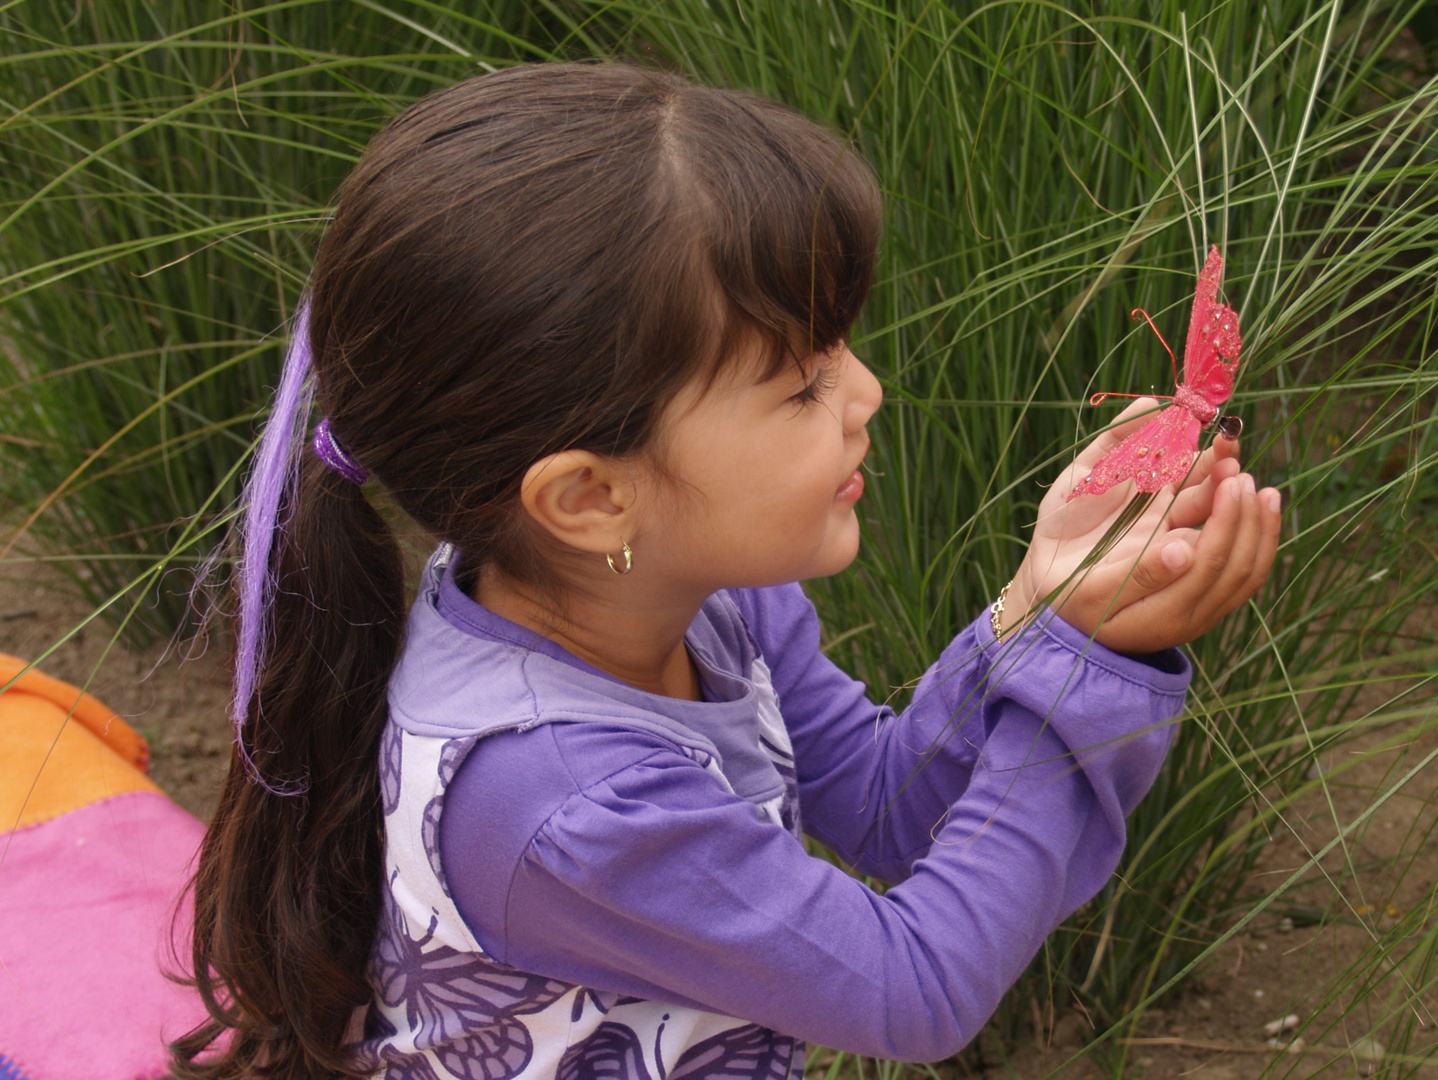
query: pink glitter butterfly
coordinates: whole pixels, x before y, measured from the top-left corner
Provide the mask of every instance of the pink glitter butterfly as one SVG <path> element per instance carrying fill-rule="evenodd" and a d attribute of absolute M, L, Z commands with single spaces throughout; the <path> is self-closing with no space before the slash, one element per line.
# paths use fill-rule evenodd
<path fill-rule="evenodd" d="M 1183 381 L 1179 380 L 1175 362 L 1176 393 L 1169 400 L 1173 403 L 1103 456 L 1069 494 L 1068 500 L 1087 494 L 1100 494 L 1132 478 L 1140 492 L 1152 493 L 1169 484 L 1182 484 L 1197 457 L 1200 429 L 1219 417 L 1220 407 L 1232 394 L 1241 346 L 1237 313 L 1216 301 L 1224 262 L 1216 245 L 1209 252 L 1197 284 L 1186 343 Z M 1220 430 L 1227 438 L 1236 438 L 1242 424 L 1235 416 L 1220 419 Z M 1101 392 L 1089 400 L 1095 406 L 1109 397 L 1139 397 Z M 1132 314 L 1135 319 L 1142 317 L 1158 333 L 1147 313 L 1139 309 Z M 1173 353 L 1159 333 L 1160 339 L 1173 361 Z"/>

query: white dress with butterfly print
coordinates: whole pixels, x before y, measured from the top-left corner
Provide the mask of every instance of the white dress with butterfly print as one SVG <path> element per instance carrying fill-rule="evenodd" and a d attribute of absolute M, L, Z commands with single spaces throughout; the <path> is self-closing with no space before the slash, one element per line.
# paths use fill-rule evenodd
<path fill-rule="evenodd" d="M 689 1007 L 605 993 L 516 970 L 488 958 L 454 905 L 440 863 L 438 829 L 446 789 L 469 751 L 486 735 L 547 722 L 583 722 L 583 716 L 553 716 L 512 723 L 502 708 L 483 716 L 433 716 L 435 700 L 423 692 L 446 679 L 445 645 L 453 646 L 459 663 L 469 643 L 437 614 L 432 600 L 451 553 L 443 547 L 432 560 L 412 612 L 408 639 L 442 643 L 421 657 L 408 650 L 391 685 L 391 716 L 381 746 L 381 784 L 384 806 L 386 883 L 382 920 L 370 968 L 376 993 L 357 1055 L 374 1076 L 392 1080 L 776 1080 L 803 1076 L 803 1043 L 750 1022 Z M 799 836 L 798 801 L 791 746 L 764 661 L 755 655 L 749 666 L 759 751 L 772 767 L 778 794 L 754 801 L 757 814 Z M 636 729 L 662 735 L 731 791 L 718 749 L 702 736 L 653 716 L 634 720 Z M 733 605 L 716 598 L 714 617 L 743 623 Z"/>

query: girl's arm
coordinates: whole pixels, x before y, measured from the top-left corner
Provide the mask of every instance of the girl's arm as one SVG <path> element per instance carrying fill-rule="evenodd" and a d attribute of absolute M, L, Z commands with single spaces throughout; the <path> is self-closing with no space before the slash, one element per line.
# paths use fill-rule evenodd
<path fill-rule="evenodd" d="M 986 737 L 966 788 L 907 880 L 881 896 L 805 849 L 680 753 L 632 732 L 559 725 L 485 739 L 450 785 L 441 826 L 442 857 L 457 906 L 488 954 L 523 970 L 599 989 L 698 1006 L 846 1050 L 908 1060 L 935 1060 L 953 1053 L 973 1037 L 1053 927 L 1099 889 L 1116 865 L 1124 843 L 1124 814 L 1148 788 L 1161 762 L 1179 695 L 1156 693 L 1126 669 L 1079 657 L 1035 627 L 998 647 L 981 622 L 960 638 L 984 657 L 934 692 L 951 708 L 968 698 Z M 567 777 L 570 794 L 538 807 L 535 792 Z M 1066 731 L 1086 750 L 1072 756 Z"/>
<path fill-rule="evenodd" d="M 1070 501 L 1068 495 L 1084 472 L 1141 423 L 1157 401 L 1140 398 L 1090 444 L 1045 494 L 1031 544 L 1013 583 L 1004 617 L 1010 629 L 1047 599 L 1064 619 L 1047 624 L 1030 666 L 1052 681 L 1080 654 L 1162 695 L 1181 691 L 1187 680 L 1187 663 L 1171 647 L 1194 639 L 1258 591 L 1274 559 L 1280 530 L 1278 491 L 1257 491 L 1251 477 L 1239 475 L 1237 442 L 1220 438 L 1199 457 L 1181 490 L 1160 492 L 1092 566 L 1089 557 L 1127 508 L 1131 494 L 1123 488 Z M 783 714 L 794 740 L 807 826 L 849 862 L 885 880 L 901 880 L 911 859 L 927 848 L 929 827 L 967 781 L 971 761 L 986 732 L 969 717 L 968 696 L 937 692 L 947 683 L 970 685 L 978 654 L 974 629 L 988 634 L 985 616 L 949 647 L 921 684 L 910 709 L 900 719 L 866 701 L 863 688 L 819 656 L 817 623 L 796 590 L 741 590 L 735 594 L 765 656 L 771 657 Z M 1075 750 L 1093 744 L 1093 731 L 1060 731 Z M 1146 654 L 1152 672 L 1108 648 Z M 1112 707 L 1130 707 L 1120 696 Z"/>
<path fill-rule="evenodd" d="M 868 700 L 864 685 L 846 674 L 819 651 L 820 628 L 812 605 L 797 585 L 732 593 L 772 673 L 773 682 L 794 747 L 804 828 L 859 871 L 892 883 L 907 878 L 912 861 L 930 848 L 937 825 L 966 788 L 986 734 L 977 703 L 983 692 L 981 679 L 992 661 L 983 648 L 993 641 L 987 612 L 954 640 L 920 682 L 910 707 L 899 715 Z M 1040 679 L 1043 685 L 1060 687 L 1084 656 L 1124 675 L 1114 680 L 1113 707 L 1148 714 L 1152 694 L 1176 712 L 1190 676 L 1186 659 L 1173 649 L 1141 662 L 1113 654 L 1057 620 L 1029 642 L 1017 677 Z M 1064 726 L 1071 746 L 1089 746 L 1093 734 L 1075 729 L 1062 709 L 1052 719 Z"/>

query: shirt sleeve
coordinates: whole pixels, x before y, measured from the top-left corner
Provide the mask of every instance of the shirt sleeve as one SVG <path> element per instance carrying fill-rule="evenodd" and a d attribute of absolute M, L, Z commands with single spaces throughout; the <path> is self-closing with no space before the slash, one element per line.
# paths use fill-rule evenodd
<path fill-rule="evenodd" d="M 987 735 L 983 711 L 973 707 L 987 689 L 984 678 L 997 654 L 986 614 L 950 644 L 919 682 L 909 707 L 900 714 L 870 701 L 865 688 L 820 652 L 820 626 L 813 606 L 797 584 L 731 593 L 767 663 L 794 748 L 804 829 L 856 870 L 890 883 L 907 878 L 915 859 L 929 851 L 937 825 L 966 788 Z M 1176 649 L 1138 661 L 1116 655 L 1050 615 L 1039 638 L 1028 638 L 1022 648 L 1025 661 L 1012 672 L 1037 685 L 1057 688 L 1073 675 L 1080 660 L 1100 666 L 1090 681 L 1106 681 L 1113 709 L 1127 716 L 1147 714 L 1151 694 L 1178 708 L 1190 677 L 1187 659 Z M 1097 741 L 1099 734 L 1068 721 L 1068 707 L 1049 717 L 1078 748 Z M 1014 651 L 999 672 L 1022 655 Z"/>
<path fill-rule="evenodd" d="M 833 865 L 811 857 L 787 831 L 765 822 L 688 757 L 653 743 L 632 762 L 569 794 L 540 822 L 498 883 L 482 829 L 466 827 L 456 785 L 484 793 L 492 806 L 523 789 L 512 768 L 462 770 L 450 788 L 440 830 L 445 867 L 489 861 L 488 884 L 476 892 L 464 874 L 448 873 L 457 906 L 488 953 L 502 963 L 576 984 L 705 1008 L 843 1050 L 902 1060 L 936 1060 L 953 1054 L 974 1036 L 1054 927 L 1100 888 L 1116 866 L 1125 841 L 1124 817 L 1153 782 L 1169 741 L 1168 722 L 1181 706 L 1182 694 L 1157 691 L 1143 673 L 1072 647 L 1054 627 L 1034 628 L 999 647 L 980 621 L 950 647 L 983 658 L 939 677 L 946 709 L 967 708 L 985 737 L 972 757 L 966 781 L 906 881 L 880 896 Z"/>

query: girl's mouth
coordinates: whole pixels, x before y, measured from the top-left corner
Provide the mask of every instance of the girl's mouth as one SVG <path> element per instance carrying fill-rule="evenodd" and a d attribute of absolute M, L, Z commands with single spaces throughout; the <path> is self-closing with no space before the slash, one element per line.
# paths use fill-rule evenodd
<path fill-rule="evenodd" d="M 853 503 L 858 501 L 864 491 L 864 479 L 860 470 L 855 470 L 844 484 L 840 486 L 835 496 L 835 501 Z"/>

